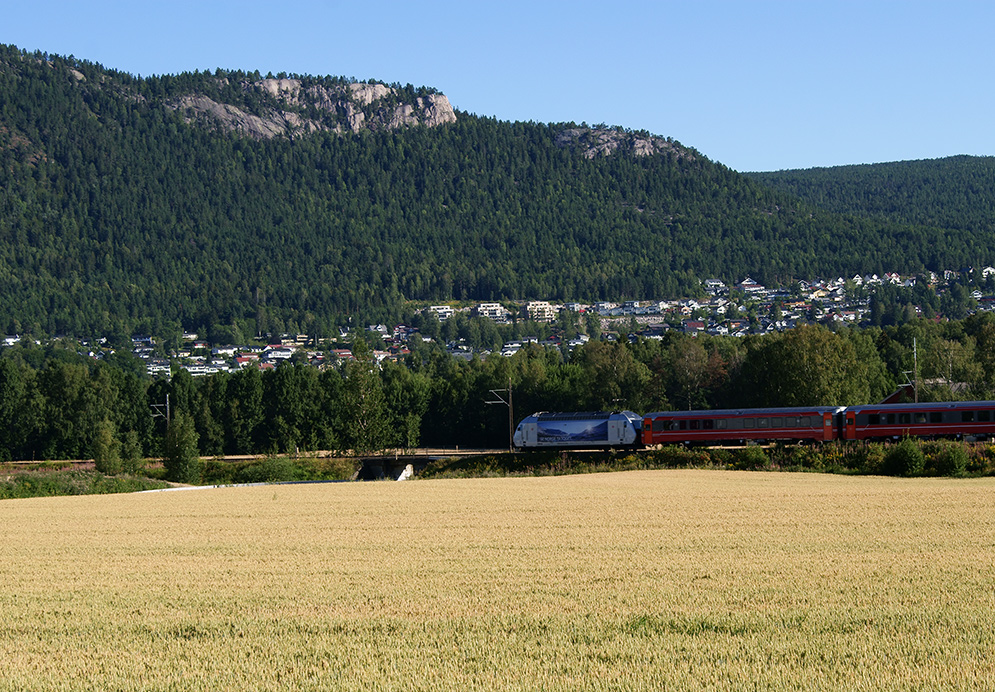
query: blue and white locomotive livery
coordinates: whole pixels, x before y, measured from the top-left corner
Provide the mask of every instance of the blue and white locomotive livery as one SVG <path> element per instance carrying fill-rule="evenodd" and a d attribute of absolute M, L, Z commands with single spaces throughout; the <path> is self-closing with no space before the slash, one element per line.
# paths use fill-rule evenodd
<path fill-rule="evenodd" d="M 620 411 L 610 412 L 593 412 L 552 413 L 544 412 L 535 413 L 522 420 L 515 431 L 513 440 L 515 448 L 589 448 L 634 447 L 641 443 L 642 416 L 630 411 Z"/>

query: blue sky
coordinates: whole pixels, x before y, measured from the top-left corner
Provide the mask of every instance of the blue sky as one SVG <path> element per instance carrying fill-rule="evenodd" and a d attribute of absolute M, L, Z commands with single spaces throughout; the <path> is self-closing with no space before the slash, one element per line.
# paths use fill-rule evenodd
<path fill-rule="evenodd" d="M 995 155 L 995 89 L 991 88 L 995 67 L 995 2 L 955 0 L 941 2 L 724 0 L 569 2 L 331 1 L 270 2 L 188 1 L 49 0 L 41 3 L 8 3 L 0 27 L 0 43 L 84 59 L 139 76 L 221 68 L 369 78 L 438 88 L 458 109 L 503 120 L 605 123 L 669 136 L 738 171 L 768 170 L 943 157 L 958 154 Z"/>

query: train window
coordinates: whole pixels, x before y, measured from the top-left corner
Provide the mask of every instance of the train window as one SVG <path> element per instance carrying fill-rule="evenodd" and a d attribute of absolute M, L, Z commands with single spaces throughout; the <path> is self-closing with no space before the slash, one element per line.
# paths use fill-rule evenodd
<path fill-rule="evenodd" d="M 881 416 L 878 414 L 868 414 L 868 425 L 877 425 L 881 423 Z"/>
<path fill-rule="evenodd" d="M 770 422 L 768 418 L 758 418 L 757 420 L 759 429 L 760 428 L 768 428 L 769 426 L 769 422 Z"/>
<path fill-rule="evenodd" d="M 776 417 L 771 419 L 771 427 L 776 428 L 784 428 L 784 419 L 780 417 Z"/>
<path fill-rule="evenodd" d="M 914 416 L 915 422 L 917 424 L 922 424 L 926 423 L 926 414 L 921 412 L 917 412 Z"/>
<path fill-rule="evenodd" d="M 727 429 L 727 423 L 728 423 L 726 419 L 719 419 L 715 421 L 715 427 L 718 429 Z"/>
<path fill-rule="evenodd" d="M 942 423 L 942 412 L 929 412 L 929 423 Z"/>
<path fill-rule="evenodd" d="M 887 414 L 887 423 L 890 424 L 894 424 L 895 422 L 895 415 L 894 413 L 891 413 Z"/>
<path fill-rule="evenodd" d="M 751 418 L 743 418 L 743 428 L 752 428 L 756 427 L 755 423 L 755 419 Z"/>
<path fill-rule="evenodd" d="M 961 416 L 961 422 L 974 422 L 974 411 L 962 411 Z"/>
<path fill-rule="evenodd" d="M 710 419 L 707 419 L 703 421 L 703 428 L 709 430 L 714 428 L 714 423 L 716 422 Z"/>
<path fill-rule="evenodd" d="M 811 422 L 811 418 L 807 416 L 804 416 L 797 419 L 796 427 L 806 428 L 811 427 L 812 423 Z"/>
<path fill-rule="evenodd" d="M 699 429 L 700 425 L 700 421 L 698 420 L 691 420 L 690 423 L 690 429 L 695 430 Z"/>
<path fill-rule="evenodd" d="M 979 411 L 977 417 L 978 422 L 990 422 L 991 418 L 990 417 L 991 412 L 987 410 Z"/>
<path fill-rule="evenodd" d="M 907 424 L 911 423 L 911 413 L 900 413 L 898 422 L 901 424 Z"/>

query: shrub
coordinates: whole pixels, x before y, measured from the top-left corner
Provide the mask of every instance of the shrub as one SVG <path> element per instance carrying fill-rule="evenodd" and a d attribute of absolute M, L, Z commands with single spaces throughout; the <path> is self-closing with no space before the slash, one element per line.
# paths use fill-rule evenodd
<path fill-rule="evenodd" d="M 0 482 L 0 499 L 25 498 L 34 497 L 117 493 L 153 489 L 165 487 L 163 482 L 140 478 L 107 477 L 98 472 L 71 469 L 59 471 L 45 470 L 30 471 L 17 473 Z"/>
<path fill-rule="evenodd" d="M 995 474 L 995 445 L 987 444 L 979 444 L 968 447 L 969 461 L 966 471 L 970 474 L 975 475 L 991 475 Z"/>
<path fill-rule="evenodd" d="M 235 483 L 235 476 L 245 463 L 233 461 L 227 461 L 221 456 L 210 459 L 206 459 L 201 462 L 201 482 L 205 484 L 214 485 L 230 485 Z"/>
<path fill-rule="evenodd" d="M 323 458 L 303 457 L 299 458 L 273 457 L 258 460 L 240 461 L 227 461 L 221 456 L 202 462 L 202 483 L 224 485 L 239 483 L 338 480 L 352 480 L 359 469 L 360 462 L 352 458 L 339 458 L 335 457 Z"/>
<path fill-rule="evenodd" d="M 789 447 L 779 444 L 768 450 L 768 455 L 772 464 L 783 469 L 806 470 L 823 470 L 825 466 L 824 454 L 822 449 L 811 445 L 794 445 Z"/>
<path fill-rule="evenodd" d="M 652 461 L 659 467 L 672 468 L 694 468 L 707 467 L 713 465 L 713 459 L 708 450 L 693 449 L 678 445 L 663 447 L 650 453 Z"/>
<path fill-rule="evenodd" d="M 353 480 L 361 467 L 361 462 L 353 458 L 330 457 L 309 460 L 312 476 L 316 480 Z"/>
<path fill-rule="evenodd" d="M 262 461 L 248 465 L 240 469 L 235 475 L 235 483 L 251 483 L 282 482 L 300 480 L 304 480 L 306 476 L 303 470 L 292 460 L 285 457 L 268 457 Z"/>
<path fill-rule="evenodd" d="M 969 461 L 969 455 L 963 443 L 946 440 L 940 440 L 924 444 L 925 464 L 925 471 L 928 475 L 949 476 L 960 476 L 965 475 Z"/>
<path fill-rule="evenodd" d="M 722 468 L 730 466 L 733 462 L 734 456 L 732 451 L 724 448 L 713 448 L 709 450 L 712 465 Z"/>
<path fill-rule="evenodd" d="M 736 451 L 733 456 L 732 468 L 739 470 L 758 470 L 768 468 L 770 464 L 770 460 L 763 448 L 755 446 L 748 446 Z"/>
<path fill-rule="evenodd" d="M 919 443 L 911 438 L 906 437 L 899 443 L 890 447 L 885 455 L 884 464 L 884 472 L 890 475 L 911 476 L 923 475 L 925 466 L 925 455 Z"/>
<path fill-rule="evenodd" d="M 887 467 L 885 447 L 880 443 L 850 443 L 844 446 L 845 451 L 843 459 L 845 468 L 859 473 L 872 474 L 889 474 Z"/>

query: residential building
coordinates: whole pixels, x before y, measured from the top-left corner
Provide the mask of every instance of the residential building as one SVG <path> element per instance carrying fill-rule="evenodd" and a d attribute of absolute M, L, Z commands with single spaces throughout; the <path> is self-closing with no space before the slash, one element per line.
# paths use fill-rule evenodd
<path fill-rule="evenodd" d="M 499 321 L 507 319 L 508 311 L 499 303 L 481 303 L 476 306 L 474 311 L 477 316 Z"/>
<path fill-rule="evenodd" d="M 447 305 L 437 305 L 435 306 L 429 306 L 426 310 L 434 312 L 440 321 L 445 321 L 455 313 L 454 308 Z"/>
<path fill-rule="evenodd" d="M 532 301 L 526 304 L 526 311 L 528 318 L 537 321 L 554 321 L 557 313 L 555 308 L 547 301 Z"/>

